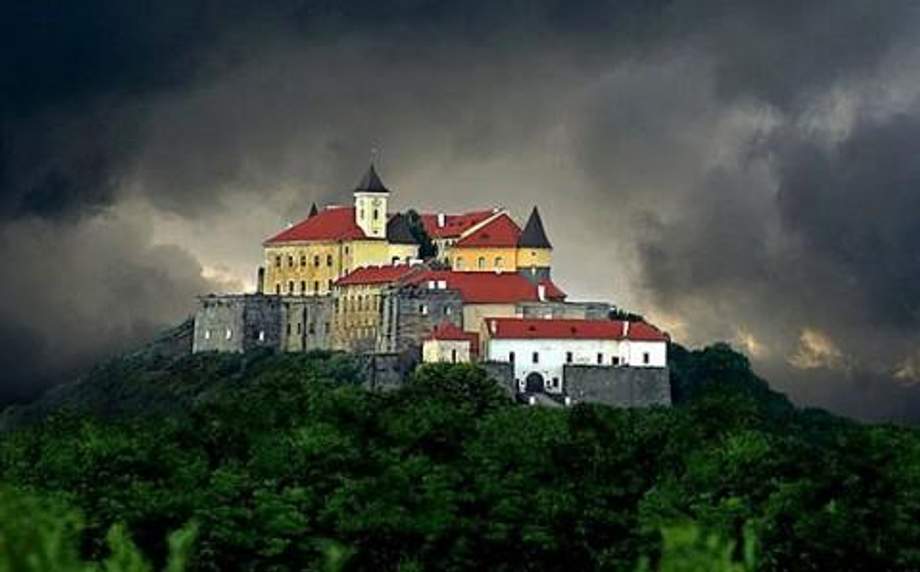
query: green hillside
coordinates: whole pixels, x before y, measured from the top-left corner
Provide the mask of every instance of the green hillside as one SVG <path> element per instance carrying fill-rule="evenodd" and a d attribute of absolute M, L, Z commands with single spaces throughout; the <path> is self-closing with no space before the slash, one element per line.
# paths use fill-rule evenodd
<path fill-rule="evenodd" d="M 108 363 L 36 404 L 5 412 L 0 452 L 0 570 L 88 569 L 107 559 L 107 570 L 179 569 L 202 570 L 900 570 L 920 569 L 920 435 L 911 428 L 859 425 L 816 410 L 798 410 L 751 372 L 747 359 L 722 344 L 697 351 L 671 347 L 675 408 L 628 411 L 586 404 L 563 410 L 513 405 L 482 371 L 470 366 L 421 367 L 403 390 L 382 394 L 363 391 L 355 362 L 342 354 L 185 355 L 179 329 L 149 348 Z M 34 553 L 59 566 L 24 568 Z"/>

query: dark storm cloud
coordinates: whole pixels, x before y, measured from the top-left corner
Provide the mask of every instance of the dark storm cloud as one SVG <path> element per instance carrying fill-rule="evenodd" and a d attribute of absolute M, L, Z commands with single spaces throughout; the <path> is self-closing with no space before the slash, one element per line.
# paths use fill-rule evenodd
<path fill-rule="evenodd" d="M 0 263 L 20 269 L 3 293 L 1 337 L 26 358 L 3 368 L 13 377 L 50 379 L 144 337 L 189 312 L 194 295 L 220 286 L 202 277 L 202 268 L 222 263 L 189 255 L 205 241 L 231 241 L 256 210 L 232 212 L 241 205 L 266 206 L 280 221 L 301 215 L 312 201 L 345 200 L 373 145 L 382 147 L 385 177 L 403 204 L 463 208 L 497 201 L 520 210 L 540 202 L 559 252 L 583 251 L 584 257 L 559 256 L 555 272 L 570 282 L 620 280 L 638 285 L 631 298 L 688 323 L 696 341 L 733 336 L 739 327 L 772 350 L 762 365 L 780 367 L 780 375 L 822 377 L 799 395 L 854 411 L 837 400 L 824 366 L 806 370 L 788 364 L 807 329 L 834 348 L 797 360 L 799 366 L 830 360 L 854 379 L 859 368 L 888 388 L 914 370 L 897 365 L 917 354 L 918 232 L 909 214 L 918 207 L 910 158 L 916 149 L 916 108 L 901 116 L 867 113 L 835 140 L 814 131 L 808 122 L 830 95 L 887 82 L 914 58 L 917 11 L 913 2 L 814 1 L 629 1 L 353 2 L 275 0 L 268 2 L 101 2 L 93 7 L 21 2 L 0 19 L 0 144 Z M 180 247 L 156 246 L 150 220 L 123 215 L 131 200 L 149 204 L 153 213 L 208 225 L 207 233 L 157 237 Z M 67 241 L 54 257 L 76 276 L 65 288 L 49 286 L 49 236 Z M 636 260 L 614 264 L 600 244 L 615 245 Z M 241 239 L 256 246 L 275 218 Z M 246 273 L 258 260 L 239 255 Z M 863 338 L 868 322 L 874 325 L 872 341 Z"/>

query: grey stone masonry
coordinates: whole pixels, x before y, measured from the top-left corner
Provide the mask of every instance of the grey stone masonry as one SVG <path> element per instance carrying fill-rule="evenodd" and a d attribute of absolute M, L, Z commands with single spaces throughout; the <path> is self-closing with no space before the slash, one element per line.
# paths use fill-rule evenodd
<path fill-rule="evenodd" d="M 199 298 L 199 307 L 195 317 L 194 333 L 192 349 L 193 353 L 209 351 L 228 352 L 242 352 L 261 347 L 287 351 L 307 351 L 315 349 L 329 349 L 332 312 L 332 302 L 330 296 L 316 296 L 304 297 L 249 294 L 245 295 L 212 295 Z"/>
<path fill-rule="evenodd" d="M 398 287 L 385 290 L 383 296 L 381 319 L 376 350 L 385 353 L 401 353 L 420 347 L 424 339 L 438 323 L 448 321 L 462 328 L 463 307 L 459 291 L 444 289 L 431 289 L 423 287 Z"/>
<path fill-rule="evenodd" d="M 199 298 L 199 308 L 195 316 L 192 350 L 194 353 L 208 351 L 231 352 L 242 352 L 259 347 L 279 348 L 281 343 L 282 327 L 281 301 L 277 297 L 254 295 L 238 295 L 206 296 Z"/>
<path fill-rule="evenodd" d="M 477 365 L 484 370 L 491 378 L 497 382 L 499 386 L 511 399 L 515 398 L 517 389 L 514 377 L 514 365 L 508 362 L 482 362 Z"/>
<path fill-rule="evenodd" d="M 575 402 L 587 402 L 600 403 L 620 407 L 643 407 L 657 405 L 671 405 L 671 392 L 668 368 L 595 366 L 591 365 L 564 365 L 564 393 Z"/>
<path fill-rule="evenodd" d="M 327 349 L 331 349 L 331 343 L 333 311 L 333 301 L 331 296 L 288 296 L 282 297 L 282 318 L 283 328 L 281 349 L 294 352 Z"/>
<path fill-rule="evenodd" d="M 602 302 L 566 302 L 545 301 L 541 302 L 522 302 L 516 306 L 522 318 L 529 318 L 578 319 L 594 320 L 607 319 L 610 311 L 614 309 L 613 304 Z"/>

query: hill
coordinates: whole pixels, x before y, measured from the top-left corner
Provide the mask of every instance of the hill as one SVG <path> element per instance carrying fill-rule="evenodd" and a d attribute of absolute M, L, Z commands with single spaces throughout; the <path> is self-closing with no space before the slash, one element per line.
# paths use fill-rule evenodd
<path fill-rule="evenodd" d="M 179 329 L 145 350 L 111 361 L 29 409 L 18 409 L 5 418 L 19 428 L 0 436 L 0 514 L 14 517 L 0 525 L 0 537 L 32 538 L 32 515 L 16 517 L 18 506 L 82 515 L 72 527 L 83 559 L 99 562 L 112 554 L 112 526 L 137 543 L 138 551 L 158 566 L 166 562 L 170 532 L 198 528 L 194 546 L 186 551 L 188 567 L 195 570 L 259 569 L 436 570 L 635 570 L 643 567 L 682 570 L 702 552 L 711 570 L 903 570 L 920 568 L 920 436 L 911 428 L 860 425 L 816 410 L 798 410 L 751 371 L 746 359 L 723 344 L 692 351 L 674 345 L 671 351 L 675 407 L 625 411 L 592 404 L 554 410 L 513 405 L 481 370 L 470 366 L 430 366 L 419 369 L 402 390 L 381 394 L 362 390 L 356 364 L 348 356 L 328 354 L 183 355 Z"/>

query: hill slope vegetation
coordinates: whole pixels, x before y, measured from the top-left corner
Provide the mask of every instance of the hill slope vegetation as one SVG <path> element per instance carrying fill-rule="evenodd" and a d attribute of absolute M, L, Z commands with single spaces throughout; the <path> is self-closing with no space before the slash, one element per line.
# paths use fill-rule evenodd
<path fill-rule="evenodd" d="M 113 556 L 113 538 L 136 544 L 137 557 L 159 568 L 176 559 L 176 538 L 183 538 L 181 560 L 191 570 L 575 570 L 698 569 L 701 550 L 710 570 L 900 570 L 920 568 L 920 436 L 911 428 L 860 425 L 819 411 L 797 409 L 751 372 L 747 359 L 721 344 L 698 351 L 671 348 L 675 408 L 623 410 L 591 405 L 555 410 L 513 405 L 481 370 L 468 365 L 421 367 L 403 390 L 382 394 L 363 391 L 356 367 L 347 356 L 330 354 L 183 355 L 158 351 L 139 352 L 107 364 L 42 406 L 6 414 L 8 432 L 0 436 L 0 516 L 0 545 L 22 537 L 31 517 L 15 517 L 23 500 L 66 517 L 77 556 L 89 565 Z"/>

